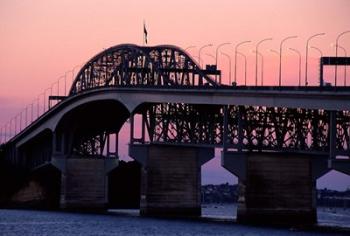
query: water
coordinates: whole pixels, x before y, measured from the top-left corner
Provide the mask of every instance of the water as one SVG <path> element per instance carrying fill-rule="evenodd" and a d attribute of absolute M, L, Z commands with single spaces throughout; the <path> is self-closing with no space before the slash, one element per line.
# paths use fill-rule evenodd
<path fill-rule="evenodd" d="M 350 228 L 350 209 L 338 208 L 333 208 L 319 207 L 317 212 L 318 224 L 320 226 L 326 226 L 341 227 Z M 209 218 L 230 219 L 232 220 L 236 219 L 235 212 L 237 212 L 237 204 L 209 204 L 202 206 L 202 216 Z"/>
<path fill-rule="evenodd" d="M 22 236 L 47 235 L 53 236 L 74 235 L 126 235 L 130 236 L 147 235 L 165 235 L 169 236 L 176 235 L 277 235 L 295 235 L 296 231 L 300 235 L 346 235 L 344 234 L 332 232 L 327 233 L 317 232 L 297 231 L 294 229 L 258 227 L 239 225 L 233 222 L 235 206 L 231 204 L 229 205 L 205 205 L 203 209 L 203 214 L 205 219 L 199 220 L 172 219 L 147 218 L 138 216 L 138 211 L 134 210 L 112 210 L 107 214 L 88 214 L 61 212 L 55 212 L 24 210 L 0 210 L 0 235 L 5 236 L 18 235 Z M 321 222 L 331 225 L 342 223 L 350 227 L 350 216 L 349 211 L 334 212 L 325 209 L 320 211 Z"/>

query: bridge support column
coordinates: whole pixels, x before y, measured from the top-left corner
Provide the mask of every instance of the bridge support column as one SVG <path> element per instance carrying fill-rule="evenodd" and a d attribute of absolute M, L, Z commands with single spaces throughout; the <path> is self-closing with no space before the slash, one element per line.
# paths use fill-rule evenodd
<path fill-rule="evenodd" d="M 72 156 L 68 158 L 54 158 L 52 162 L 57 168 L 61 170 L 61 187 L 60 208 L 70 210 L 105 210 L 107 206 L 108 196 L 108 172 L 117 167 L 118 163 L 118 159 L 90 158 L 89 157 L 85 158 L 76 156 Z"/>
<path fill-rule="evenodd" d="M 316 179 L 328 171 L 327 161 L 327 157 L 294 154 L 278 153 L 240 153 L 227 152 L 222 154 L 222 166 L 239 177 L 239 194 L 237 214 L 237 221 L 244 223 L 263 224 L 306 225 L 311 225 L 317 223 L 316 200 Z"/>
<path fill-rule="evenodd" d="M 203 148 L 179 146 L 155 145 L 130 145 L 129 150 L 129 155 L 142 164 L 141 177 L 141 192 L 140 211 L 142 215 L 171 216 L 201 216 L 201 166 L 214 157 L 214 148 Z"/>

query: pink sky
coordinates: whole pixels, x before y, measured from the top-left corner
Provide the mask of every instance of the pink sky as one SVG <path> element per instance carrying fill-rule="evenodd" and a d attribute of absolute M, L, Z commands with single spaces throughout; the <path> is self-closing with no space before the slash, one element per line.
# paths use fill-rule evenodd
<path fill-rule="evenodd" d="M 123 43 L 142 44 L 143 33 L 142 26 L 143 20 L 146 21 L 150 45 L 165 44 L 174 44 L 184 48 L 191 45 L 198 46 L 188 52 L 197 57 L 199 47 L 208 43 L 216 45 L 229 41 L 233 45 L 223 47 L 222 51 L 231 55 L 233 61 L 234 45 L 244 40 L 249 40 L 253 42 L 239 49 L 248 56 L 248 84 L 253 84 L 255 69 L 255 55 L 251 52 L 255 47 L 256 42 L 270 36 L 275 40 L 261 44 L 260 52 L 264 54 L 265 62 L 264 78 L 267 84 L 275 85 L 277 81 L 278 57 L 269 51 L 271 49 L 278 50 L 281 39 L 291 35 L 298 35 L 298 39 L 293 39 L 285 43 L 283 58 L 283 84 L 288 85 L 297 84 L 297 56 L 287 48 L 291 47 L 300 50 L 304 57 L 306 40 L 310 35 L 325 31 L 326 36 L 315 38 L 311 45 L 321 49 L 325 55 L 334 55 L 334 49 L 329 44 L 334 43 L 337 35 L 346 30 L 350 30 L 350 0 L 344 0 L 263 0 L 213 0 L 189 1 L 185 0 L 171 1 L 152 0 L 144 1 L 130 0 L 126 1 L 104 0 L 1 0 L 0 8 L 0 127 L 33 100 L 63 74 L 77 65 L 82 64 L 104 48 Z M 318 53 L 310 48 L 309 61 L 309 80 L 311 85 L 316 85 L 318 81 Z M 228 82 L 228 70 L 227 59 L 221 56 L 219 60 L 219 66 L 223 71 L 223 82 Z M 207 53 L 215 55 L 215 47 L 204 50 L 202 56 L 206 63 L 213 63 L 213 59 L 204 55 Z M 350 52 L 350 33 L 340 39 L 340 44 Z M 243 62 L 241 59 L 238 63 L 238 83 L 243 84 Z M 304 79 L 304 58 L 302 64 L 302 79 Z M 341 69 L 339 73 L 339 80 L 343 79 Z M 327 73 L 333 73 L 332 68 Z"/>

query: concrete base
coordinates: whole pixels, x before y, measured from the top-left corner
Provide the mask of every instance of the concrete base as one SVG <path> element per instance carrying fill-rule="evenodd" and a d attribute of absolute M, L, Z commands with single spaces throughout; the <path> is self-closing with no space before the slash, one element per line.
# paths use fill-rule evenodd
<path fill-rule="evenodd" d="M 110 165 L 106 165 L 106 161 L 111 161 L 111 160 L 80 158 L 68 158 L 61 161 L 59 165 L 62 169 L 61 188 L 60 206 L 62 209 L 95 211 L 96 210 L 105 210 L 107 207 L 108 195 L 107 191 L 108 185 L 108 180 L 106 171 L 111 169 Z M 113 161 L 117 163 L 118 159 Z"/>
<path fill-rule="evenodd" d="M 239 177 L 239 198 L 237 214 L 237 221 L 244 223 L 296 225 L 311 225 L 317 222 L 315 190 L 316 181 L 313 177 L 312 166 L 312 157 L 298 154 L 262 153 L 251 153 L 246 155 L 246 161 L 241 168 L 246 168 L 246 171 L 240 171 L 246 175 Z M 235 158 L 234 155 L 227 154 L 224 159 Z M 240 154 L 239 158 L 243 157 Z M 231 162 L 226 161 L 227 164 Z M 242 163 L 238 161 L 235 163 Z"/>
<path fill-rule="evenodd" d="M 157 145 L 143 145 L 141 146 L 130 146 L 130 155 L 137 160 L 141 159 L 143 166 L 141 173 L 141 192 L 140 211 L 142 215 L 163 216 L 201 216 L 201 165 L 214 156 L 214 149 L 201 149 L 193 147 Z"/>
<path fill-rule="evenodd" d="M 5 207 L 16 208 L 44 209 L 46 210 L 55 209 L 59 208 L 60 177 L 60 171 L 51 165 L 47 164 L 42 166 L 34 171 L 27 174 L 23 180 L 22 184 L 18 189 L 11 197 Z"/>

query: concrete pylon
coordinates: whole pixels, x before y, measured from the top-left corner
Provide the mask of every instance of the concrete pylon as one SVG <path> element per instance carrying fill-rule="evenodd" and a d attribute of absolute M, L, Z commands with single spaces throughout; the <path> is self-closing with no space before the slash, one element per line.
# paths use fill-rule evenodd
<path fill-rule="evenodd" d="M 317 223 L 316 204 L 316 179 L 329 171 L 327 164 L 327 156 L 316 156 L 300 154 L 286 153 L 250 153 L 222 152 L 222 166 L 239 178 L 239 194 L 237 214 L 237 221 L 242 223 L 265 224 L 298 225 L 311 225 Z"/>
<path fill-rule="evenodd" d="M 61 185 L 60 208 L 70 210 L 95 211 L 106 210 L 108 201 L 108 173 L 118 166 L 118 159 L 90 158 L 84 158 L 80 156 L 73 156 L 75 155 L 64 158 L 54 158 L 51 163 L 61 171 Z"/>
<path fill-rule="evenodd" d="M 210 148 L 164 145 L 154 145 L 129 145 L 129 155 L 142 164 L 141 177 L 141 194 L 140 211 L 142 215 L 165 216 L 201 216 L 201 166 L 214 157 L 214 149 Z"/>

